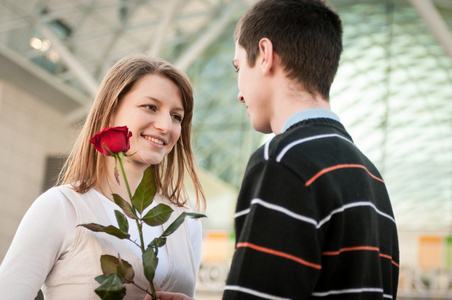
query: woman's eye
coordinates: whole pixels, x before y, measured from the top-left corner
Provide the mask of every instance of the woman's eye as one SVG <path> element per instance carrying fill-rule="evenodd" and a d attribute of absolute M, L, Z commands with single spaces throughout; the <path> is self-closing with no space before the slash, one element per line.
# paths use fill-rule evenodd
<path fill-rule="evenodd" d="M 144 108 L 154 111 L 156 111 L 156 109 L 157 109 L 155 105 L 149 104 L 143 105 Z"/>
<path fill-rule="evenodd" d="M 183 119 L 181 115 L 175 114 L 176 115 L 172 115 L 173 119 L 174 119 L 179 122 L 182 122 L 182 118 Z"/>

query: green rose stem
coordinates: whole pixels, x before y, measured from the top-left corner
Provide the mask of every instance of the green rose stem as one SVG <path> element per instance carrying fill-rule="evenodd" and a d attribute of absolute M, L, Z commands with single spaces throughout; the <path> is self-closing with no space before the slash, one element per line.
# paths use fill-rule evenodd
<path fill-rule="evenodd" d="M 122 151 L 118 153 L 112 153 L 115 159 L 119 164 L 124 181 L 129 197 L 129 199 L 132 199 L 132 195 L 125 171 L 123 165 L 122 160 L 122 156 L 126 156 L 125 155 Z M 135 219 L 138 228 L 140 240 L 140 245 L 139 245 L 142 252 L 143 255 L 145 250 L 144 247 L 144 242 L 142 230 L 142 222 L 137 219 Z M 153 284 L 150 284 L 151 294 L 152 300 L 156 300 L 156 292 Z M 134 286 L 136 286 L 141 289 L 141 288 L 136 285 Z"/>
<path fill-rule="evenodd" d="M 127 190 L 129 197 L 129 199 L 132 199 L 132 195 L 127 178 L 125 172 L 122 162 L 121 156 L 125 156 L 124 155 L 123 151 L 118 153 L 113 153 L 115 159 L 119 164 Z M 141 245 L 140 243 L 140 248 L 142 252 L 143 254 L 145 250 L 144 247 L 144 243 L 142 231 L 142 222 L 139 222 L 139 220 L 136 220 L 136 221 L 138 228 L 140 239 Z"/>

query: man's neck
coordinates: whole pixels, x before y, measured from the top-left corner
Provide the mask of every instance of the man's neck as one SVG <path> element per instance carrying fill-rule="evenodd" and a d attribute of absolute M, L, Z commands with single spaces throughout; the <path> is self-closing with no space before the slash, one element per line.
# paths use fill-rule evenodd
<path fill-rule="evenodd" d="M 313 95 L 303 91 L 298 92 L 293 92 L 289 93 L 284 96 L 282 95 L 274 101 L 274 106 L 273 110 L 274 114 L 272 119 L 271 126 L 273 133 L 280 134 L 282 130 L 284 124 L 294 113 L 305 110 L 316 108 L 326 109 L 331 110 L 329 102 L 318 95 Z"/>

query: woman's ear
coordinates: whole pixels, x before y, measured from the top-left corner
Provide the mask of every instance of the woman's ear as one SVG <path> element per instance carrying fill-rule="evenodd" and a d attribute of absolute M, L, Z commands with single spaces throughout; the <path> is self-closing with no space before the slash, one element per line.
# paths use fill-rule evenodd
<path fill-rule="evenodd" d="M 274 57 L 273 46 L 272 42 L 267 38 L 262 38 L 259 42 L 259 53 L 258 60 L 259 66 L 264 74 L 264 75 L 268 75 L 272 69 L 274 61 Z"/>

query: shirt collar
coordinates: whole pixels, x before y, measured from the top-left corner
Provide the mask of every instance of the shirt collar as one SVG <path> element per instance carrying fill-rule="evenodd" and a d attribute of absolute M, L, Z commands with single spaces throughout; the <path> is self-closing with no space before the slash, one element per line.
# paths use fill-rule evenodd
<path fill-rule="evenodd" d="M 331 110 L 318 108 L 312 108 L 314 109 L 309 109 L 300 111 L 294 114 L 285 122 L 281 132 L 282 133 L 284 132 L 293 125 L 302 121 L 310 119 L 325 118 L 327 118 L 335 120 L 339 122 L 340 122 L 340 120 L 338 116 L 333 112 Z"/>

